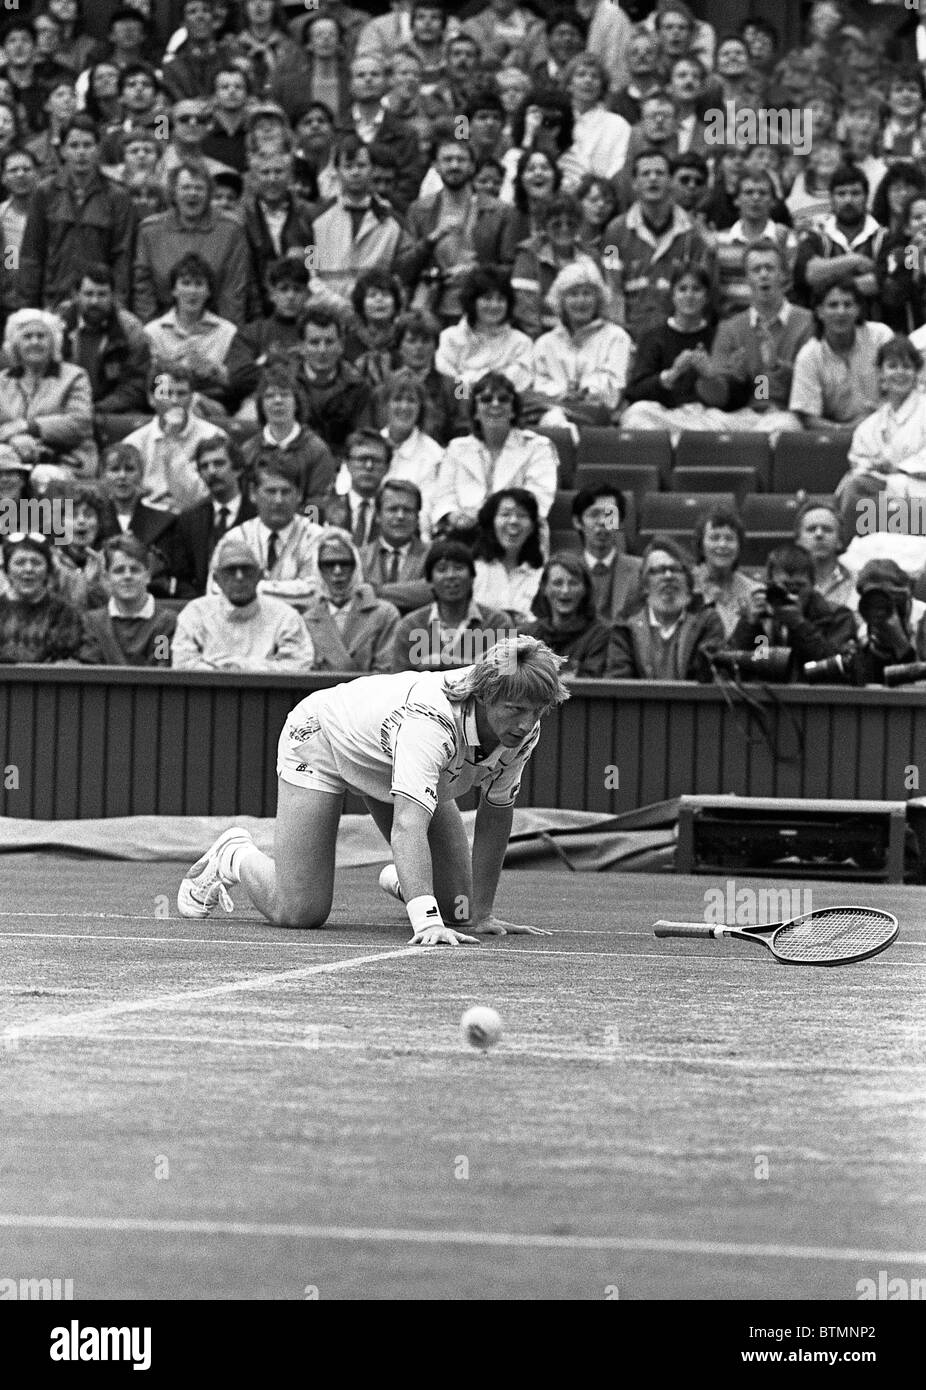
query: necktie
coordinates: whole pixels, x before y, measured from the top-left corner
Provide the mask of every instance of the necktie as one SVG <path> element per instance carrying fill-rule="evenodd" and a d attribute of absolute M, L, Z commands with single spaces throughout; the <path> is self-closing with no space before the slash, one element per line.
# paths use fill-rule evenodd
<path fill-rule="evenodd" d="M 367 530 L 367 523 L 369 508 L 369 504 L 367 500 L 361 500 L 357 511 L 357 515 L 353 532 L 353 539 L 356 545 L 361 546 L 365 543 Z"/>
<path fill-rule="evenodd" d="M 400 558 L 399 550 L 394 549 L 389 550 L 384 550 L 384 562 L 385 582 L 391 584 L 396 584 L 398 577 Z"/>
<path fill-rule="evenodd" d="M 230 513 L 230 509 L 226 506 L 222 506 L 219 510 L 215 529 L 217 538 L 221 538 L 224 535 L 228 528 Z"/>
<path fill-rule="evenodd" d="M 267 552 L 267 570 L 268 574 L 272 573 L 278 559 L 279 535 L 276 531 L 271 531 L 268 541 Z"/>

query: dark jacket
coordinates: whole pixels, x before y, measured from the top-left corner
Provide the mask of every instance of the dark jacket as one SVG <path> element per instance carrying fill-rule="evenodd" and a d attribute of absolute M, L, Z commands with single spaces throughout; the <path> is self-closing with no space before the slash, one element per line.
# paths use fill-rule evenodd
<path fill-rule="evenodd" d="M 251 258 L 253 274 L 248 318 L 252 319 L 261 314 L 269 314 L 272 310 L 265 279 L 267 268 L 272 261 L 278 259 L 260 202 L 254 194 L 247 194 L 242 203 L 243 217 Z M 305 260 L 306 250 L 314 241 L 312 218 L 316 210 L 307 202 L 291 194 L 288 199 L 287 216 L 281 232 L 281 253 L 284 258 L 296 251 L 299 261 Z"/>
<path fill-rule="evenodd" d="M 299 466 L 302 474 L 302 505 L 317 507 L 320 514 L 324 506 L 326 497 L 333 485 L 338 472 L 338 466 L 327 444 L 314 430 L 303 426 L 294 441 L 284 449 L 277 445 L 268 444 L 263 437 L 263 432 L 253 437 L 244 445 L 243 452 L 249 470 L 253 470 L 258 459 L 284 459 Z"/>
<path fill-rule="evenodd" d="M 520 632 L 543 641 L 557 655 L 568 660 L 562 672 L 582 678 L 600 678 L 605 674 L 612 631 L 609 625 L 597 617 L 590 622 L 586 619 L 578 619 L 566 629 L 558 629 L 545 619 L 539 616 L 531 623 L 520 628 Z"/>
<path fill-rule="evenodd" d="M 709 683 L 712 679 L 711 656 L 726 644 L 722 620 L 713 608 L 705 607 L 695 611 L 689 611 L 683 617 L 679 637 L 679 664 L 682 674 L 681 679 Z M 647 668 L 646 653 L 648 649 L 647 630 L 649 619 L 649 609 L 645 606 L 628 618 L 615 624 L 604 674 L 609 679 L 653 679 L 652 672 Z"/>
<path fill-rule="evenodd" d="M 148 587 L 151 593 L 159 597 L 170 596 L 173 586 L 168 570 L 166 556 L 169 552 L 172 531 L 177 519 L 176 514 L 148 506 L 137 500 L 132 512 L 129 532 L 152 551 L 154 566 L 152 577 Z M 98 545 L 110 537 L 122 534 L 115 508 L 109 501 L 102 514 Z"/>
<path fill-rule="evenodd" d="M 211 98 L 215 76 L 221 69 L 228 66 L 232 55 L 231 46 L 221 42 L 195 46 L 188 38 L 180 47 L 172 58 L 163 64 L 162 83 L 172 101 L 197 98 Z"/>
<path fill-rule="evenodd" d="M 378 148 L 389 150 L 394 157 L 397 174 L 394 196 L 395 207 L 403 215 L 415 199 L 427 168 L 420 151 L 417 135 L 408 122 L 387 108 L 376 132 L 375 143 Z M 339 135 L 353 133 L 355 126 L 349 121 L 342 126 Z"/>
<path fill-rule="evenodd" d="M 511 270 L 514 261 L 516 248 L 509 210 L 497 200 L 477 195 L 479 199 L 473 229 L 473 249 L 477 263 Z M 424 272 L 431 267 L 433 249 L 427 238 L 437 229 L 440 220 L 443 194 L 439 193 L 412 203 L 406 215 L 406 227 L 414 244 L 409 252 L 400 257 L 396 270 L 407 285 L 414 286 Z"/>
<path fill-rule="evenodd" d="M 298 387 L 305 406 L 305 422 L 336 452 L 341 450 L 349 434 L 358 428 L 372 423 L 373 400 L 371 388 L 349 364 L 341 362 L 333 384 L 320 386 L 302 374 L 298 382 Z"/>
<path fill-rule="evenodd" d="M 246 322 L 251 265 L 248 244 L 244 229 L 237 219 L 220 211 L 210 211 L 193 227 L 182 226 L 175 209 L 144 218 L 138 230 L 133 274 L 132 311 L 145 323 L 172 308 L 169 274 L 174 266 L 186 253 L 195 252 L 208 262 L 215 278 L 215 312 L 240 327 Z"/>
<path fill-rule="evenodd" d="M 212 499 L 208 498 L 179 514 L 167 537 L 164 547 L 170 575 L 174 581 L 173 591 L 174 597 L 186 599 L 205 595 L 211 557 L 219 538 L 214 529 L 214 508 Z M 242 496 L 235 525 L 255 517 L 256 509 L 247 490 Z"/>
<path fill-rule="evenodd" d="M 727 644 L 732 650 L 755 650 L 757 638 L 766 638 L 771 646 L 788 647 L 792 652 L 792 680 L 800 680 L 803 664 L 835 656 L 845 651 L 854 640 L 856 632 L 855 617 L 848 607 L 830 605 L 817 591 L 811 591 L 803 612 L 797 621 L 787 625 L 776 619 L 767 619 L 757 623 L 745 616 L 740 619 L 733 631 Z"/>
<path fill-rule="evenodd" d="M 710 352 L 714 331 L 711 326 L 688 333 L 680 333 L 666 322 L 645 332 L 639 340 L 630 378 L 625 393 L 625 402 L 650 401 L 672 408 L 697 402 L 699 398 L 695 389 L 697 378 L 695 371 L 689 367 L 673 386 L 667 388 L 660 380 L 661 373 L 672 366 L 680 352 L 702 346 Z"/>
<path fill-rule="evenodd" d="M 38 185 L 32 196 L 20 256 L 18 296 L 22 305 L 53 307 L 71 293 L 78 274 L 89 262 L 102 262 L 114 268 L 116 293 L 123 303 L 128 301 L 137 217 L 133 201 L 127 192 L 98 173 L 88 185 L 86 197 L 80 202 L 75 196 L 71 174 L 63 172 Z"/>
<path fill-rule="evenodd" d="M 96 374 L 91 376 L 91 383 L 94 387 L 94 410 L 99 413 L 122 414 L 147 411 L 147 375 L 151 359 L 149 342 L 137 319 L 125 310 L 117 308 L 111 316 L 99 345 Z M 58 311 L 65 325 L 63 356 L 66 361 L 74 361 L 74 340 L 79 318 L 78 305 L 72 301 L 62 305 Z"/>
<path fill-rule="evenodd" d="M 388 582 L 383 568 L 385 557 L 380 540 L 374 540 L 360 548 L 364 578 L 372 587 L 377 596 L 392 603 L 402 615 L 431 601 L 432 593 L 430 583 L 424 579 L 424 562 L 430 546 L 417 537 L 412 540 L 407 552 L 400 562 L 397 579 L 392 583 Z"/>
<path fill-rule="evenodd" d="M 170 644 L 176 625 L 176 613 L 157 605 L 153 618 L 116 618 L 110 615 L 108 607 L 95 610 L 84 617 L 90 646 L 94 653 L 94 658 L 99 664 L 115 666 L 151 666 L 169 668 L 171 663 Z"/>

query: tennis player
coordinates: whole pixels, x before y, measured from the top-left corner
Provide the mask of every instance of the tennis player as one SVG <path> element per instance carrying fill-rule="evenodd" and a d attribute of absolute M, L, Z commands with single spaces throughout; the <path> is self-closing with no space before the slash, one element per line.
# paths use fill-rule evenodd
<path fill-rule="evenodd" d="M 220 904 L 231 912 L 230 886 L 243 883 L 256 907 L 276 926 L 320 928 L 329 917 L 333 895 L 336 839 L 345 792 L 359 793 L 392 850 L 394 863 L 381 877 L 382 886 L 406 904 L 415 946 L 456 945 L 478 941 L 456 928 L 465 925 L 478 935 L 550 934 L 542 929 L 505 922 L 494 915 L 494 901 L 524 768 L 539 739 L 541 717 L 569 697 L 558 673 L 563 661 L 539 640 L 521 635 L 498 642 L 473 665 L 458 671 L 367 676 L 307 696 L 288 716 L 278 747 L 279 794 L 273 859 L 259 851 L 246 830 L 232 828 L 219 837 L 207 853 L 192 866 L 178 893 L 178 909 L 184 917 L 206 918 Z M 475 786 L 481 790 L 471 856 L 456 800 Z"/>

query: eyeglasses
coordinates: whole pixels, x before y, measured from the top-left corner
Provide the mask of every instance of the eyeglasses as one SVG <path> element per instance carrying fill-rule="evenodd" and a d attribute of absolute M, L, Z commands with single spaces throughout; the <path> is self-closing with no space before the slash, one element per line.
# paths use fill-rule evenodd
<path fill-rule="evenodd" d="M 487 391 L 479 394 L 476 398 L 477 404 L 491 404 L 495 403 L 508 404 L 513 404 L 513 399 L 509 394 L 499 391 Z"/>
<path fill-rule="evenodd" d="M 356 567 L 355 562 L 352 558 L 349 559 L 319 560 L 319 569 L 326 571 L 340 570 L 353 571 Z"/>
<path fill-rule="evenodd" d="M 185 114 L 176 114 L 174 118 L 176 123 L 204 123 L 206 117 L 200 114 L 187 113 Z"/>
<path fill-rule="evenodd" d="M 682 186 L 701 187 L 706 186 L 706 181 L 697 175 L 687 176 L 676 175 L 676 182 Z"/>
<path fill-rule="evenodd" d="M 668 564 L 660 566 L 652 566 L 647 568 L 646 575 L 658 577 L 663 576 L 678 576 L 684 574 L 684 569 L 679 565 Z"/>

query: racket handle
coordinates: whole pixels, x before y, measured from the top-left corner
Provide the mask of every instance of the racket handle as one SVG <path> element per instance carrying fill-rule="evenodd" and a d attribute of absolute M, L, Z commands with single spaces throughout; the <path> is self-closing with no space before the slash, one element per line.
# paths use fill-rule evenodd
<path fill-rule="evenodd" d="M 654 933 L 656 937 L 682 937 L 713 938 L 715 929 L 709 924 L 689 922 L 680 922 L 660 920 L 654 924 Z"/>

